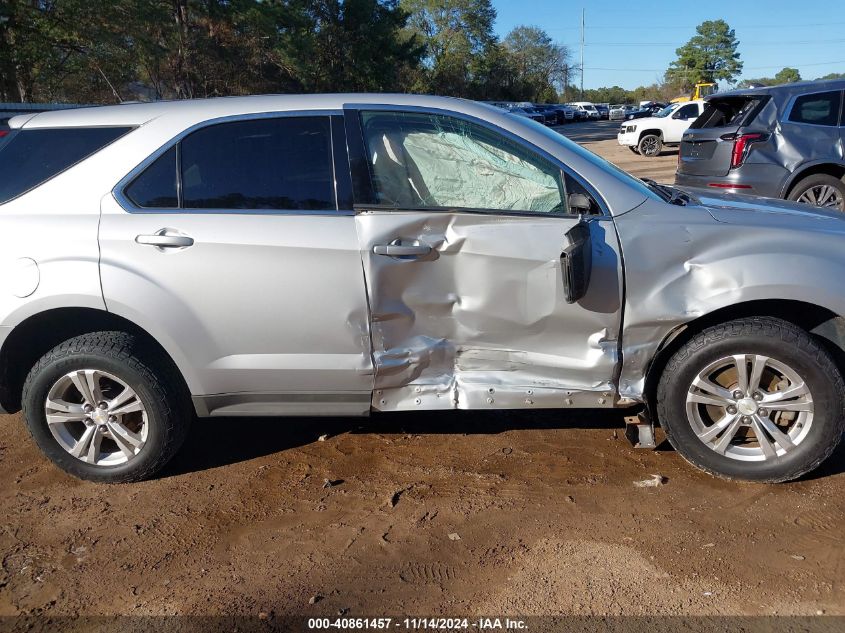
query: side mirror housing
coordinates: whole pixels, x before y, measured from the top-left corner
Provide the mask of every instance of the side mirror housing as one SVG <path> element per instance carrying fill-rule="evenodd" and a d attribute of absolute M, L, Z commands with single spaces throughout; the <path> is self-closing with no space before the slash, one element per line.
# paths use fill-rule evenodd
<path fill-rule="evenodd" d="M 577 302 L 586 295 L 590 281 L 592 265 L 592 247 L 590 231 L 590 222 L 583 219 L 566 233 L 568 244 L 562 252 L 560 258 L 563 281 L 564 297 L 567 303 L 571 304 Z"/>

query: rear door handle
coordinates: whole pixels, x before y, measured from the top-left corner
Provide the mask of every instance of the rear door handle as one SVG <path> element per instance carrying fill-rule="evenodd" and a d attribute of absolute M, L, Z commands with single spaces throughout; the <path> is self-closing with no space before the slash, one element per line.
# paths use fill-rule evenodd
<path fill-rule="evenodd" d="M 160 231 L 151 235 L 140 235 L 136 236 L 135 240 L 138 244 L 155 246 L 161 248 L 185 248 L 194 245 L 194 238 L 184 235 L 172 234 Z"/>
<path fill-rule="evenodd" d="M 426 244 L 417 243 L 415 244 L 402 244 L 397 240 L 392 243 L 376 245 L 373 247 L 373 251 L 376 255 L 380 255 L 394 257 L 418 257 L 427 255 L 432 252 L 432 247 Z"/>

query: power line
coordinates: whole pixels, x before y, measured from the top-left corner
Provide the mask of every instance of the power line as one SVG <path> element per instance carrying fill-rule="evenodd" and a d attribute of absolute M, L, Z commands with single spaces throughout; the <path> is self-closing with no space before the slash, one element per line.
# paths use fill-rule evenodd
<path fill-rule="evenodd" d="M 736 25 L 730 27 L 735 30 L 787 28 L 793 29 L 798 28 L 807 28 L 845 25 L 845 22 L 827 22 L 823 23 L 762 25 L 758 24 L 750 25 Z M 624 26 L 616 25 L 596 25 L 585 27 L 589 30 L 600 30 L 620 29 L 630 30 L 638 25 L 628 25 Z M 668 25 L 658 26 L 651 24 L 639 26 L 647 26 L 651 29 L 696 29 L 698 25 Z M 545 31 L 580 31 L 580 26 L 574 27 L 545 27 Z"/>
<path fill-rule="evenodd" d="M 781 41 L 749 42 L 742 40 L 738 41 L 740 46 L 776 46 L 801 44 L 805 45 L 812 44 L 820 44 L 841 43 L 845 42 L 845 39 L 832 39 L 828 40 L 813 40 Z M 656 42 L 585 42 L 585 46 L 627 47 L 642 47 L 663 46 L 682 47 L 685 43 Z"/>
<path fill-rule="evenodd" d="M 586 67 L 585 70 L 594 70 L 624 72 L 666 72 L 666 68 L 659 69 L 653 68 L 618 68 L 596 67 Z M 790 66 L 795 67 L 820 66 L 832 64 L 845 64 L 845 60 L 832 61 L 807 63 L 791 63 Z M 764 66 L 748 67 L 743 67 L 743 72 L 749 70 L 756 70 L 779 69 L 784 67 L 784 65 L 779 65 Z M 671 72 L 676 73 L 697 73 L 701 71 L 695 69 L 678 69 Z"/>

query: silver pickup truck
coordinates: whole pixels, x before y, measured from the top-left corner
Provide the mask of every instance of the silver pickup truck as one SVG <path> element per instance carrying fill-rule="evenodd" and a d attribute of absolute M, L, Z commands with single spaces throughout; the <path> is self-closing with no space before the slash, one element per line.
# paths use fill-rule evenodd
<path fill-rule="evenodd" d="M 176 453 L 193 419 L 211 416 L 365 415 L 377 411 L 639 407 L 642 438 L 655 420 L 686 460 L 718 476 L 772 482 L 795 478 L 819 465 L 838 445 L 845 422 L 842 338 L 845 309 L 845 222 L 840 215 L 786 202 L 696 194 L 634 178 L 540 124 L 476 102 L 405 95 L 314 95 L 245 97 L 76 109 L 15 117 L 0 144 L 0 409 L 23 412 L 32 435 L 49 459 L 75 476 L 100 481 L 130 481 L 152 476 Z"/>

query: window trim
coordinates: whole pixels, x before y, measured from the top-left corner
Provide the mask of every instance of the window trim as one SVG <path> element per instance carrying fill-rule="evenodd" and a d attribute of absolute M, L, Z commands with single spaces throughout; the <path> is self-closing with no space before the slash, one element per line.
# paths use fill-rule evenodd
<path fill-rule="evenodd" d="M 339 208 L 338 175 L 337 155 L 335 149 L 335 127 L 332 123 L 333 118 L 342 116 L 344 112 L 334 109 L 323 110 L 297 110 L 229 115 L 206 120 L 195 124 L 183 130 L 149 155 L 121 179 L 112 189 L 112 195 L 124 211 L 134 214 L 205 215 L 308 215 L 325 216 L 354 215 L 354 211 Z M 284 118 L 322 117 L 328 120 L 330 147 L 330 155 L 333 176 L 332 189 L 335 209 L 316 210 L 312 209 L 220 209 L 216 208 L 190 209 L 182 208 L 181 161 L 179 146 L 182 140 L 194 132 L 215 125 L 243 121 Z M 125 193 L 125 189 L 149 166 L 175 145 L 177 156 L 177 193 L 179 208 L 142 208 L 134 204 Z"/>
<path fill-rule="evenodd" d="M 794 94 L 787 102 L 781 122 L 796 125 L 800 125 L 811 126 L 815 128 L 833 128 L 842 127 L 843 116 L 845 116 L 845 109 L 843 109 L 843 102 L 845 102 L 845 92 L 841 89 L 830 89 L 818 91 Z M 808 97 L 830 93 L 839 93 L 839 113 L 836 119 L 841 123 L 830 125 L 800 121 L 794 121 L 790 118 L 797 100 L 804 97 Z"/>
<path fill-rule="evenodd" d="M 354 129 L 357 133 L 348 137 L 350 160 L 350 168 L 353 172 L 353 182 L 358 180 L 363 176 L 356 172 L 362 167 L 352 161 L 353 151 L 364 157 L 369 194 L 373 196 L 370 200 L 359 200 L 357 189 L 354 209 L 358 213 L 370 210 L 404 212 L 466 213 L 492 215 L 522 217 L 544 217 L 577 218 L 583 214 L 565 212 L 514 211 L 495 209 L 476 209 L 464 207 L 399 207 L 391 205 L 382 205 L 375 202 L 375 190 L 364 138 L 361 118 L 362 112 L 394 112 L 414 114 L 428 114 L 451 117 L 481 126 L 494 133 L 502 135 L 523 148 L 538 155 L 560 169 L 562 178 L 568 175 L 580 184 L 593 197 L 600 209 L 600 213 L 588 217 L 597 219 L 611 216 L 609 209 L 603 198 L 591 184 L 547 151 L 537 146 L 514 132 L 474 116 L 446 109 L 417 106 L 355 103 L 344 105 L 344 117 L 354 118 L 354 125 L 347 124 L 347 133 Z"/>
<path fill-rule="evenodd" d="M 8 144 L 15 137 L 19 134 L 26 131 L 62 130 L 73 129 L 124 129 L 124 133 L 118 136 L 109 142 L 90 153 L 80 158 L 76 161 L 63 169 L 53 174 L 48 178 L 34 185 L 28 189 L 5 201 L 0 201 L 0 206 L 10 203 L 39 188 L 65 173 L 114 144 L 135 130 L 139 127 L 135 125 L 86 125 L 82 126 L 58 126 L 25 128 L 25 127 L 11 129 L 9 134 L 4 138 L 4 142 L 0 144 L 0 148 Z"/>

